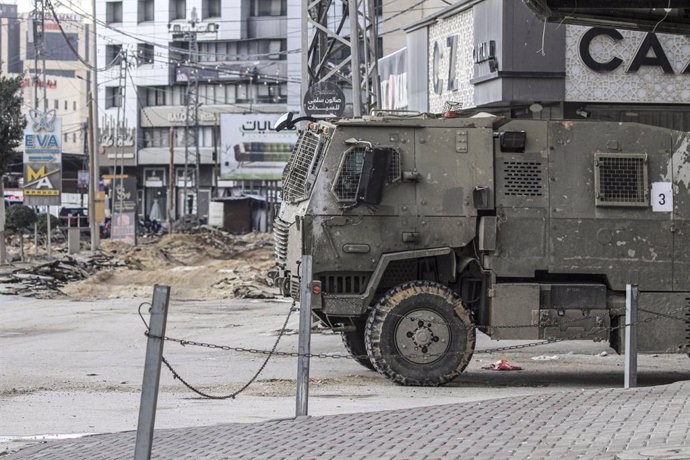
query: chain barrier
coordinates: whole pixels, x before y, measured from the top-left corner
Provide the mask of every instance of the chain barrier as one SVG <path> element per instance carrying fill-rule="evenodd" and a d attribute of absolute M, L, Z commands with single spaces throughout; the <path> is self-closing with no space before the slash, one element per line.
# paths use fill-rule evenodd
<path fill-rule="evenodd" d="M 291 315 L 295 308 L 296 303 L 294 300 L 289 310 L 282 327 L 279 331 L 278 336 L 270 352 L 262 351 L 266 358 L 255 374 L 251 378 L 248 382 L 243 385 L 239 390 L 229 394 L 220 396 L 216 395 L 211 395 L 200 390 L 189 383 L 182 377 L 163 356 L 162 361 L 172 374 L 174 379 L 178 380 L 186 387 L 193 392 L 205 398 L 217 400 L 233 399 L 248 388 L 258 377 L 262 372 L 270 359 L 274 354 L 279 343 L 284 334 Z M 157 336 L 150 334 L 150 329 L 141 312 L 142 305 L 152 305 L 148 302 L 144 302 L 139 305 L 138 312 L 147 329 L 145 333 L 146 337 L 175 341 L 179 342 L 183 346 L 185 345 L 184 341 Z M 220 347 L 211 347 L 214 348 L 222 348 Z M 194 343 L 189 342 L 190 345 Z"/>
<path fill-rule="evenodd" d="M 259 369 L 249 381 L 238 390 L 230 394 L 221 396 L 210 395 L 196 388 L 181 377 L 168 361 L 163 357 L 162 361 L 170 371 L 175 379 L 180 381 L 188 389 L 205 398 L 221 400 L 234 398 L 249 387 L 258 377 L 264 369 L 272 356 L 293 357 L 304 357 L 322 359 L 352 359 L 357 360 L 368 359 L 368 355 L 357 355 L 337 353 L 317 353 L 301 354 L 297 352 L 278 351 L 277 347 L 286 330 L 292 312 L 299 309 L 294 301 L 278 334 L 278 337 L 270 350 L 262 349 L 221 345 L 205 342 L 182 339 L 166 336 L 158 336 L 150 334 L 148 325 L 141 312 L 141 308 L 145 305 L 152 305 L 148 302 L 144 302 L 139 305 L 139 314 L 146 328 L 145 336 L 177 343 L 183 346 L 195 346 L 204 348 L 253 354 L 265 355 L 266 358 Z M 676 316 L 672 313 L 683 313 L 688 307 L 683 307 L 668 313 L 662 313 L 639 308 L 639 311 L 654 315 L 632 323 L 626 323 L 616 326 L 600 327 L 587 333 L 584 337 L 595 336 L 604 332 L 610 332 L 622 329 L 628 326 L 643 324 L 663 318 L 687 322 L 688 319 Z M 510 351 L 534 347 L 576 339 L 554 337 L 536 342 L 484 349 L 476 349 L 475 352 L 491 354 L 499 352 Z M 412 354 L 400 355 L 385 355 L 389 357 L 402 357 L 409 358 L 426 357 L 430 358 L 465 353 L 457 351 L 449 351 L 441 353 Z M 476 326 L 487 329 L 510 329 L 539 327 L 539 325 L 530 324 L 528 325 L 493 326 Z M 559 323 L 558 326 L 566 325 L 596 317 L 587 316 Z M 420 318 L 412 318 L 427 322 L 431 321 Z M 390 314 L 394 316 L 407 317 L 403 315 Z M 448 325 L 444 320 L 443 324 Z"/>

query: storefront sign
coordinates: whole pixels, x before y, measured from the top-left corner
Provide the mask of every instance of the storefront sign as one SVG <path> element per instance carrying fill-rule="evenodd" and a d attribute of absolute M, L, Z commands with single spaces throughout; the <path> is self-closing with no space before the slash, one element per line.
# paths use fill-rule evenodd
<path fill-rule="evenodd" d="M 31 206 L 40 206 L 57 205 L 61 204 L 62 173 L 61 119 L 57 117 L 55 109 L 44 112 L 31 109 L 27 118 L 27 123 L 24 134 L 23 145 L 24 149 L 23 160 L 24 173 L 23 177 L 25 204 Z"/>
<path fill-rule="evenodd" d="M 330 82 L 321 82 L 313 85 L 308 89 L 304 97 L 303 104 L 304 111 L 308 116 L 323 117 L 341 117 L 345 109 L 345 97 L 342 90 L 337 84 Z"/>
<path fill-rule="evenodd" d="M 226 180 L 258 179 L 267 180 L 281 180 L 282 172 L 291 153 L 297 138 L 296 129 L 277 132 L 271 128 L 281 115 L 277 114 L 222 114 L 220 118 L 221 128 L 220 158 L 221 162 L 221 179 Z"/>
<path fill-rule="evenodd" d="M 626 103 L 690 103 L 690 38 L 681 35 L 659 34 L 596 27 L 592 28 L 568 25 L 566 31 L 566 100 L 571 101 Z"/>
<path fill-rule="evenodd" d="M 428 98 L 429 111 L 437 113 L 443 111 L 447 103 L 451 102 L 466 109 L 474 106 L 474 86 L 470 81 L 473 77 L 475 56 L 474 43 L 474 22 L 473 9 L 469 8 L 443 20 L 430 25 L 428 31 Z"/>

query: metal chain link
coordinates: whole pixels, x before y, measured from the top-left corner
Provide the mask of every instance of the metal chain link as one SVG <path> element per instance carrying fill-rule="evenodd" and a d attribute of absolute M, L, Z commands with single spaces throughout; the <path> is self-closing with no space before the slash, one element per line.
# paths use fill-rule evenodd
<path fill-rule="evenodd" d="M 267 355 L 265 360 L 257 371 L 247 383 L 243 385 L 240 389 L 230 394 L 221 396 L 208 394 L 198 389 L 189 383 L 183 378 L 179 374 L 167 360 L 162 356 L 162 361 L 172 374 L 174 379 L 178 380 L 187 388 L 197 394 L 208 399 L 222 400 L 229 399 L 233 399 L 248 388 L 258 377 L 263 371 L 271 357 L 276 353 L 276 349 L 281 339 L 284 334 L 291 315 L 295 309 L 296 301 L 293 301 L 283 324 L 280 330 L 277 338 L 271 350 L 267 352 L 262 352 Z M 151 338 L 156 338 L 170 340 L 164 337 L 156 336 L 150 334 L 150 330 L 141 312 L 141 306 L 152 304 L 145 302 L 139 305 L 139 314 L 147 329 L 145 335 Z"/>
<path fill-rule="evenodd" d="M 277 351 L 276 349 L 286 329 L 291 313 L 298 310 L 295 300 L 287 314 L 285 321 L 271 350 L 230 346 L 164 336 L 157 336 L 150 334 L 148 325 L 141 313 L 141 307 L 151 303 L 143 302 L 139 307 L 139 314 L 147 329 L 145 335 L 151 338 L 155 338 L 177 343 L 183 346 L 187 345 L 219 350 L 245 353 L 266 355 L 266 359 L 252 378 L 236 392 L 222 396 L 210 395 L 196 388 L 180 376 L 164 357 L 163 362 L 177 380 L 189 389 L 203 397 L 210 399 L 233 399 L 252 384 L 264 369 L 271 357 L 275 356 L 316 358 L 321 359 L 369 359 L 368 355 L 357 355 L 337 353 L 314 353 L 302 354 L 298 352 L 291 352 Z M 592 336 L 605 332 L 610 332 L 630 326 L 651 322 L 663 318 L 684 321 L 688 321 L 688 319 L 639 308 L 639 311 L 655 315 L 632 323 L 625 323 L 618 326 L 598 328 L 584 336 Z M 501 347 L 474 350 L 479 353 L 494 353 L 529 348 L 566 341 L 571 339 L 553 337 L 540 341 Z M 530 324 L 530 325 L 496 326 L 477 326 L 491 329 L 496 328 L 522 328 L 539 326 Z M 455 351 L 433 354 L 425 354 L 420 356 L 433 357 L 464 353 Z M 590 316 L 577 318 L 560 324 L 567 324 L 593 318 Z M 671 313 L 686 311 L 686 307 L 671 311 Z M 386 355 L 386 357 L 402 357 L 403 355 Z M 405 355 L 409 359 L 418 355 Z"/>

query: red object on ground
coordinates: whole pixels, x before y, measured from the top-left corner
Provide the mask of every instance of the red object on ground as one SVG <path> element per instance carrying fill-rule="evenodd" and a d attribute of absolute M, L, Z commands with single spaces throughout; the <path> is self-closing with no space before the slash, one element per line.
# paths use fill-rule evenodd
<path fill-rule="evenodd" d="M 494 370 L 501 371 L 505 371 L 522 370 L 522 368 L 511 364 L 505 359 L 502 359 L 493 363 L 488 366 L 484 367 L 484 369 Z"/>

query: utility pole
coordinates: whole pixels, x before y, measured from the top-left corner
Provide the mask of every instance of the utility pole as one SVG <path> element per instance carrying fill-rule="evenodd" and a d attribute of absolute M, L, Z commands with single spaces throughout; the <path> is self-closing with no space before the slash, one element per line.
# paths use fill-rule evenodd
<path fill-rule="evenodd" d="M 331 1 L 311 0 L 302 0 L 301 28 L 302 38 L 302 75 L 301 94 L 303 98 L 308 88 L 317 83 L 328 81 L 335 81 L 352 87 L 353 116 L 358 117 L 380 106 L 380 86 L 378 80 L 378 52 L 377 47 L 378 25 L 374 0 L 342 0 L 346 8 L 341 8 L 341 3 Z M 349 47 L 350 56 L 342 60 L 336 56 Z M 344 35 L 344 27 L 349 18 L 350 36 Z M 349 67 L 350 73 L 345 72 Z"/>
<path fill-rule="evenodd" d="M 184 185 L 183 191 L 184 201 L 184 210 L 181 217 L 186 217 L 188 212 L 187 205 L 187 195 L 190 160 L 190 145 L 195 146 L 195 162 L 194 185 L 196 209 L 196 220 L 199 221 L 199 190 L 200 156 L 198 138 L 199 123 L 198 122 L 198 70 L 195 64 L 198 62 L 198 56 L 197 27 L 198 18 L 196 8 L 192 8 L 191 18 L 188 22 L 190 27 L 186 34 L 188 45 L 188 70 L 186 91 L 185 140 L 185 148 Z"/>
<path fill-rule="evenodd" d="M 42 78 L 43 92 L 44 108 L 43 112 L 47 114 L 48 108 L 47 88 L 46 73 L 46 65 L 45 50 L 46 46 L 45 37 L 45 0 L 40 0 L 41 6 L 41 47 L 42 69 Z M 48 258 L 52 258 L 52 246 L 51 235 L 52 231 L 51 226 L 51 219 L 50 204 L 46 208 L 47 238 L 46 244 L 47 256 Z M 62 133 L 60 133 L 61 137 Z"/>
<path fill-rule="evenodd" d="M 38 42 L 40 37 L 37 29 L 38 11 L 39 11 L 38 7 L 40 0 L 35 0 L 34 5 L 33 33 L 32 37 L 34 48 L 34 75 L 32 81 L 34 92 L 34 109 L 39 110 L 38 93 L 38 68 L 39 46 Z M 38 227 L 37 223 L 34 223 L 34 257 L 38 257 Z"/>
<path fill-rule="evenodd" d="M 117 191 L 118 186 L 116 184 L 119 178 L 119 187 L 123 188 L 123 180 L 121 177 L 124 173 L 124 155 L 122 150 L 123 144 L 123 123 L 122 119 L 127 117 L 125 115 L 121 116 L 125 108 L 126 93 L 127 59 L 126 50 L 121 49 L 119 59 L 119 69 L 116 118 L 115 135 L 115 143 L 116 147 L 113 174 L 111 181 L 111 225 L 114 227 Z M 122 165 L 118 174 L 118 164 Z M 122 205 L 120 199 L 120 212 Z"/>
<path fill-rule="evenodd" d="M 173 224 L 174 202 L 175 197 L 174 194 L 174 154 L 175 128 L 171 126 L 169 133 L 169 154 L 170 152 L 169 161 L 168 184 L 168 200 L 167 211 L 168 231 L 169 235 L 173 233 Z"/>
<path fill-rule="evenodd" d="M 92 16 L 93 20 L 92 24 L 93 40 L 91 46 L 92 63 L 91 78 L 91 82 L 90 129 L 91 127 L 89 174 L 89 216 L 91 240 L 91 251 L 95 251 L 99 249 L 100 245 L 100 241 L 97 222 L 96 221 L 96 207 L 95 200 L 96 194 L 99 184 L 99 167 L 98 160 L 100 141 L 98 122 L 98 98 L 97 55 L 96 6 L 97 0 L 92 0 Z"/>

